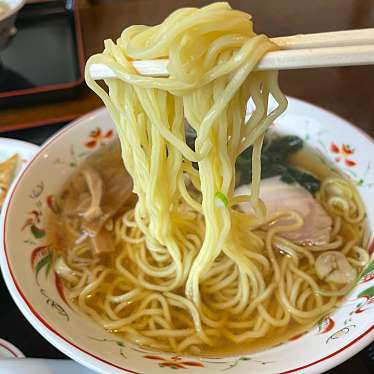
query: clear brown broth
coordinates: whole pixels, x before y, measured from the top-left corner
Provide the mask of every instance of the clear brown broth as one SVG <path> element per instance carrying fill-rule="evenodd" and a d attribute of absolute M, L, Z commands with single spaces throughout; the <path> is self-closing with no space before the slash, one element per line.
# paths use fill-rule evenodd
<path fill-rule="evenodd" d="M 265 337 L 254 339 L 248 342 L 240 344 L 235 344 L 224 339 L 218 348 L 208 348 L 202 353 L 209 356 L 222 356 L 251 353 L 272 347 L 296 338 L 302 335 L 315 325 L 319 321 L 317 319 L 306 324 L 301 325 L 293 321 L 288 325 L 281 329 L 277 328 Z M 289 163 L 312 174 L 321 180 L 331 176 L 342 176 L 335 167 L 320 155 L 308 147 L 304 147 L 303 150 L 299 151 L 289 159 Z M 103 148 L 85 161 L 84 165 L 93 166 L 98 169 L 110 167 L 114 165 L 119 168 L 119 173 L 123 168 L 120 152 L 118 145 L 110 145 Z M 71 239 L 62 228 L 61 223 L 51 216 L 49 227 L 50 240 L 55 246 L 58 252 L 63 253 L 72 244 Z M 108 265 L 113 259 L 103 256 L 102 258 L 103 264 Z M 72 183 L 75 176 L 66 183 L 62 196 L 69 188 L 69 184 Z M 349 239 L 349 233 L 347 233 L 347 239 Z M 124 214 L 122 209 L 120 214 Z M 134 204 L 135 200 L 131 203 Z"/>

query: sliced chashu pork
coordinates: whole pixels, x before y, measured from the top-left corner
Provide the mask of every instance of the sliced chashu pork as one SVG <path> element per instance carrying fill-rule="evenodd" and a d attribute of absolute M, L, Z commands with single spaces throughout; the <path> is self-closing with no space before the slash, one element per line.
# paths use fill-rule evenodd
<path fill-rule="evenodd" d="M 132 193 L 132 181 L 130 177 L 127 173 L 122 173 L 113 172 L 110 176 L 110 173 L 103 171 L 100 173 L 90 168 L 86 168 L 82 172 L 85 178 L 91 196 L 91 202 L 87 210 L 80 215 L 83 217 L 82 227 L 83 231 L 90 237 L 95 251 L 97 253 L 109 252 L 114 250 L 114 246 L 112 236 L 104 227 L 106 221 L 115 215 L 121 207 L 130 197 Z M 90 184 L 94 180 L 94 186 Z"/>
<path fill-rule="evenodd" d="M 261 181 L 260 196 L 266 206 L 268 214 L 283 210 L 291 210 L 300 214 L 304 220 L 304 224 L 302 228 L 292 231 L 279 234 L 295 243 L 303 245 L 323 245 L 329 243 L 332 226 L 332 220 L 325 210 L 309 191 L 297 184 L 287 184 L 281 181 L 279 177 L 273 177 Z M 236 195 L 242 195 L 249 194 L 250 190 L 250 185 L 241 185 L 236 191 Z M 239 204 L 240 209 L 244 212 L 249 213 L 253 211 L 249 202 Z M 275 224 L 282 225 L 282 219 Z"/>
<path fill-rule="evenodd" d="M 130 176 L 124 168 L 120 157 L 120 153 L 107 156 L 106 154 L 97 161 L 95 159 L 95 165 L 85 165 L 73 179 L 63 193 L 63 201 L 62 208 L 63 214 L 72 217 L 80 217 L 81 221 L 81 236 L 78 241 L 85 240 L 88 236 L 93 244 L 93 248 L 96 253 L 100 253 L 113 251 L 114 247 L 111 233 L 105 229 L 105 223 L 116 214 L 123 205 L 131 202 L 134 198 L 132 191 L 133 184 Z"/>

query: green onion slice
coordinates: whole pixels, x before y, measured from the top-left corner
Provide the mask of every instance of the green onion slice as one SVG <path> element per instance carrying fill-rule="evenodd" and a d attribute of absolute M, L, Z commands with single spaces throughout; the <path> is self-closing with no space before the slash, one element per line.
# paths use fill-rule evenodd
<path fill-rule="evenodd" d="M 214 197 L 215 201 L 215 205 L 220 208 L 227 207 L 228 205 L 228 199 L 226 195 L 221 192 L 217 191 L 219 192 L 216 192 Z"/>

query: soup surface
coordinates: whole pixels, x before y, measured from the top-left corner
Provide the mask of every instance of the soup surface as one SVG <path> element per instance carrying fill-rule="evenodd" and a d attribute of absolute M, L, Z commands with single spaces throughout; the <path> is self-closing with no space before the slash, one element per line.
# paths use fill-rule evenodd
<path fill-rule="evenodd" d="M 143 232 L 148 227 L 139 227 L 135 221 L 136 196 L 132 193 L 132 180 L 123 166 L 119 144 L 115 142 L 102 148 L 87 159 L 64 187 L 58 200 L 59 211 L 50 215 L 49 230 L 55 250 L 55 270 L 63 280 L 67 297 L 80 311 L 88 315 L 107 330 L 139 344 L 161 350 L 215 355 L 250 352 L 276 345 L 304 332 L 339 305 L 342 299 L 355 283 L 358 275 L 368 259 L 365 240 L 365 224 L 363 208 L 355 187 L 320 155 L 305 147 L 299 138 L 291 136 L 269 136 L 265 142 L 261 158 L 262 168 L 261 197 L 267 209 L 266 217 L 261 221 L 255 220 L 253 210 L 248 200 L 238 198 L 232 208 L 236 235 L 251 235 L 251 244 L 242 243 L 239 249 L 252 268 L 254 281 L 246 288 L 247 281 L 241 279 L 236 265 L 223 254 L 219 255 L 212 268 L 201 281 L 200 290 L 202 296 L 201 315 L 187 297 L 183 285 L 169 291 L 157 290 L 157 273 L 172 278 L 169 259 L 151 243 L 146 243 Z M 184 230 L 178 234 L 177 242 L 186 258 L 186 273 L 196 254 L 195 249 L 202 245 L 204 230 L 204 218 L 180 197 L 180 209 L 189 220 L 183 220 Z M 238 158 L 236 166 L 237 195 L 249 194 L 250 186 L 242 184 L 251 178 L 251 148 Z M 202 197 L 191 182 L 188 191 L 197 200 Z M 199 337 L 199 328 L 207 335 L 207 341 Z"/>

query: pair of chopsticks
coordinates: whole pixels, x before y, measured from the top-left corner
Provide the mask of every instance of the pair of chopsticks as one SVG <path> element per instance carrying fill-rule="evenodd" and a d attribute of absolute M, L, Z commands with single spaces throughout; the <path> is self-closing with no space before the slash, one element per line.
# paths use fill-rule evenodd
<path fill-rule="evenodd" d="M 280 50 L 267 53 L 258 64 L 256 70 L 282 70 L 308 68 L 323 67 L 331 67 L 361 65 L 369 65 L 374 64 L 374 28 L 365 29 L 298 35 L 274 38 L 270 39 L 279 46 Z M 167 69 L 168 60 L 162 59 L 158 60 L 141 60 L 131 62 L 140 75 L 147 76 L 162 77 L 166 77 L 170 74 Z M 96 80 L 112 78 L 116 78 L 116 74 L 108 66 L 101 64 L 91 64 L 89 72 L 92 78 Z"/>

